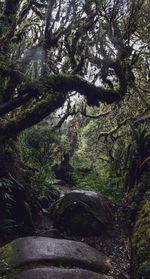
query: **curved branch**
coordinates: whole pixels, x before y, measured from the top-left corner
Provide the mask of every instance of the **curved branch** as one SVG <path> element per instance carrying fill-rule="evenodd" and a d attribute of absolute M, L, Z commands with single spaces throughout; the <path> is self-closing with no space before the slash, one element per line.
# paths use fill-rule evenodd
<path fill-rule="evenodd" d="M 99 105 L 99 102 L 105 102 L 108 104 L 118 101 L 121 99 L 121 95 L 119 91 L 115 90 L 106 89 L 102 87 L 98 87 L 88 82 L 77 75 L 71 75 L 57 74 L 59 75 L 55 75 L 43 77 L 38 80 L 37 80 L 30 84 L 28 84 L 22 93 L 22 96 L 18 98 L 14 98 L 14 99 L 4 104 L 0 105 L 0 116 L 11 111 L 16 108 L 24 104 L 29 100 L 34 97 L 43 96 L 45 93 L 45 97 L 50 94 L 54 94 L 53 98 L 55 99 L 55 93 L 53 92 L 60 92 L 60 98 L 62 97 L 65 92 L 65 96 L 66 95 L 68 91 L 76 91 L 85 96 L 87 100 L 89 105 Z"/>
<path fill-rule="evenodd" d="M 62 106 L 65 100 L 65 94 L 63 94 L 55 92 L 55 94 L 53 95 L 48 96 L 46 99 L 39 102 L 34 106 L 30 109 L 25 110 L 25 112 L 20 113 L 18 117 L 15 119 L 10 120 L 3 126 L 1 126 L 0 131 L 0 141 L 5 141 L 5 140 L 10 138 L 15 137 L 22 131 L 38 123 L 55 110 Z"/>
<path fill-rule="evenodd" d="M 98 141 L 101 137 L 105 136 L 103 137 L 106 137 L 113 134 L 114 133 L 118 130 L 119 130 L 119 128 L 127 124 L 128 121 L 136 119 L 134 118 L 136 117 L 132 117 L 128 118 L 119 123 L 118 124 L 118 125 L 109 131 L 107 132 L 101 132 L 98 137 Z"/>
<path fill-rule="evenodd" d="M 30 99 L 35 97 L 39 97 L 45 95 L 45 99 L 39 102 L 30 109 L 20 112 L 19 116 L 15 119 L 9 120 L 0 130 L 1 140 L 15 136 L 22 131 L 29 127 L 33 126 L 39 122 L 54 111 L 62 106 L 66 99 L 68 91 L 76 91 L 85 96 L 87 99 L 89 105 L 97 105 L 101 102 L 105 102 L 110 104 L 121 99 L 121 94 L 117 91 L 106 89 L 102 87 L 98 87 L 88 82 L 77 75 L 67 75 L 60 74 L 56 75 L 48 76 L 42 78 L 27 86 L 24 90 L 24 94 L 19 98 L 17 98 L 0 107 L 0 115 L 4 114 L 4 111 L 10 111 L 18 107 L 26 102 Z"/>
<path fill-rule="evenodd" d="M 1 104 L 0 107 L 0 116 L 2 116 L 7 113 L 8 113 L 14 109 L 22 105 L 30 99 L 31 99 L 32 96 L 28 95 L 30 94 L 26 94 L 18 98 L 16 98 L 6 103 Z"/>
<path fill-rule="evenodd" d="M 83 79 L 78 75 L 64 74 L 57 74 L 59 75 L 55 75 L 41 79 L 40 83 L 41 82 L 44 82 L 47 88 L 50 88 L 55 91 L 60 92 L 76 91 L 80 94 L 85 96 L 89 105 L 94 106 L 94 105 L 99 106 L 99 102 L 104 102 L 108 104 L 119 101 L 124 93 L 120 89 L 116 90 L 110 89 L 104 89 L 106 88 L 96 86 Z"/>

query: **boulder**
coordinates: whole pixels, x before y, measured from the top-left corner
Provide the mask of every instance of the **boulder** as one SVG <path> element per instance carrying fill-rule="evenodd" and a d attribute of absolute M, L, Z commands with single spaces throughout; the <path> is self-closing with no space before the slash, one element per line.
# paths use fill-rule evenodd
<path fill-rule="evenodd" d="M 72 234 L 76 234 L 86 236 L 84 235 L 89 235 L 98 234 L 103 231 L 106 231 L 108 227 L 110 227 L 112 223 L 112 213 L 111 209 L 112 203 L 110 200 L 103 196 L 99 193 L 91 191 L 75 190 L 67 193 L 52 205 L 50 209 L 50 214 L 54 221 L 54 225 L 59 228 Z"/>
<path fill-rule="evenodd" d="M 95 249 L 81 242 L 72 241 L 70 240 L 49 238 L 45 237 L 41 237 L 29 237 L 19 238 L 11 242 L 0 249 L 0 260 L 2 259 L 6 262 L 8 266 L 13 267 L 14 269 L 18 268 L 22 266 L 33 264 L 38 264 L 46 262 L 48 264 L 56 266 L 61 265 L 64 267 L 82 267 L 88 270 L 104 273 L 110 270 L 111 266 L 109 258 L 108 258 L 99 252 Z"/>
<path fill-rule="evenodd" d="M 25 271 L 22 272 L 18 275 L 13 277 L 12 279 L 53 279 L 94 279 L 113 279 L 112 277 L 99 274 L 91 271 L 80 269 L 73 269 L 55 268 L 35 268 L 37 269 L 32 269 Z"/>

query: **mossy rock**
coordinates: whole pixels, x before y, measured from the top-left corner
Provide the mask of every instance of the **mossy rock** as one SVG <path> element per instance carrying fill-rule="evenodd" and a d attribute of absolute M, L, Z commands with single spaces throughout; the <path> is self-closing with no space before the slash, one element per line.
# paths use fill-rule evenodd
<path fill-rule="evenodd" d="M 90 271 L 99 272 L 103 274 L 109 272 L 111 268 L 110 259 L 95 249 L 91 247 L 84 243 L 80 242 L 63 239 L 58 239 L 43 237 L 29 237 L 19 238 L 15 240 L 0 248 L 0 263 L 2 263 L 0 270 L 0 278 L 6 279 L 15 278 L 16 274 L 20 273 L 20 272 L 34 268 L 51 267 L 57 266 L 58 267 L 63 267 L 67 269 L 73 267 L 86 269 Z"/>
<path fill-rule="evenodd" d="M 88 191 L 80 191 L 76 190 L 66 194 L 62 197 L 55 203 L 51 206 L 51 217 L 53 217 L 56 228 L 57 227 L 72 234 L 85 235 L 89 235 L 98 234 L 103 231 L 107 229 L 112 223 L 112 214 L 111 210 L 112 202 L 105 197 L 96 192 Z"/>

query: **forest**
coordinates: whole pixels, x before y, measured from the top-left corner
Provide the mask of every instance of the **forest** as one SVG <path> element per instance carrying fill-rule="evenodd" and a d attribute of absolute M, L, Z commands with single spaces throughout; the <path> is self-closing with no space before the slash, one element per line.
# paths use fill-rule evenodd
<path fill-rule="evenodd" d="M 103 252 L 112 262 L 112 269 L 106 265 L 102 270 L 97 267 L 83 265 L 81 278 L 94 279 L 150 279 L 150 254 L 149 250 L 150 238 L 150 4 L 149 0 L 12 0 L 0 0 L 0 279 L 65 278 L 60 274 L 68 270 L 68 278 L 77 279 L 72 270 L 76 267 L 82 267 L 81 263 L 74 266 L 69 258 L 67 263 L 54 264 L 57 269 L 63 267 L 58 274 L 43 273 L 52 267 L 44 257 L 46 265 L 28 262 L 28 267 L 14 267 L 10 260 L 10 244 L 31 237 L 46 237 L 83 243 Z M 83 273 L 88 269 L 86 276 Z"/>

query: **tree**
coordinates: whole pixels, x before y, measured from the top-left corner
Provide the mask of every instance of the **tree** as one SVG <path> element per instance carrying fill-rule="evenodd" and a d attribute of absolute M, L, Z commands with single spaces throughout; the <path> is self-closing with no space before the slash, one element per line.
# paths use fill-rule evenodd
<path fill-rule="evenodd" d="M 97 105 L 101 102 L 109 103 L 118 102 L 124 97 L 127 92 L 128 88 L 134 84 L 134 75 L 133 70 L 136 64 L 139 51 L 134 51 L 134 35 L 138 27 L 137 18 L 141 17 L 141 13 L 138 9 L 139 5 L 145 5 L 140 1 L 127 2 L 121 1 L 90 1 L 81 1 L 80 5 L 75 1 L 27 1 L 22 3 L 18 0 L 13 0 L 10 5 L 9 1 L 4 1 L 1 17 L 1 36 L 0 40 L 1 44 L 1 62 L 0 66 L 1 86 L 1 103 L 0 107 L 1 125 L 1 141 L 8 139 L 16 135 L 23 130 L 37 123 L 55 110 L 62 106 L 70 92 L 75 91 L 86 97 L 89 105 Z M 100 85 L 100 81 L 106 86 L 96 86 L 96 84 Z"/>
<path fill-rule="evenodd" d="M 143 39 L 143 35 L 140 30 L 138 22 L 142 20 L 145 7 L 148 8 L 147 1 L 136 0 L 136 1 L 111 1 L 106 0 L 100 1 L 81 1 L 79 6 L 78 1 L 60 1 L 56 0 L 46 1 L 24 1 L 14 0 L 1 2 L 0 33 L 0 49 L 1 53 L 0 72 L 0 141 L 2 145 L 15 137 L 22 131 L 38 123 L 44 118 L 62 106 L 72 92 L 76 92 L 85 97 L 89 105 L 93 106 L 103 102 L 107 104 L 118 103 L 124 98 L 127 93 L 135 85 L 135 81 L 138 71 L 138 62 L 141 58 L 144 62 L 144 53 L 146 53 L 148 46 Z M 145 25 L 148 32 L 148 17 L 145 17 Z"/>

